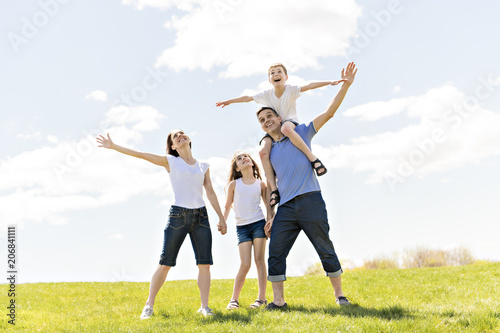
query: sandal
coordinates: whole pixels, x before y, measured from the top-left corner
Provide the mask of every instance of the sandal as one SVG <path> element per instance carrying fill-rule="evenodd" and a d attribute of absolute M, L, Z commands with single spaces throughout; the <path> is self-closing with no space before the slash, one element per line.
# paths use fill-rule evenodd
<path fill-rule="evenodd" d="M 263 300 L 257 299 L 254 303 L 250 305 L 250 308 L 254 308 L 252 309 L 258 308 L 264 305 L 267 305 L 267 300 L 261 301 Z"/>
<path fill-rule="evenodd" d="M 235 309 L 239 309 L 239 302 L 237 300 L 231 299 L 226 309 L 231 310 Z"/>
<path fill-rule="evenodd" d="M 316 161 L 310 162 L 314 170 L 315 170 L 318 177 L 323 175 L 327 173 L 327 169 L 326 168 L 323 164 L 319 159 L 314 160 Z M 319 164 L 320 165 L 315 167 L 315 163 L 316 164 L 319 163 Z M 322 169 L 324 171 L 319 171 Z"/>
<path fill-rule="evenodd" d="M 273 191 L 272 191 L 270 195 L 270 206 L 273 207 L 277 205 L 279 203 L 280 199 L 279 191 L 277 190 Z M 273 198 L 273 194 L 275 195 Z"/>

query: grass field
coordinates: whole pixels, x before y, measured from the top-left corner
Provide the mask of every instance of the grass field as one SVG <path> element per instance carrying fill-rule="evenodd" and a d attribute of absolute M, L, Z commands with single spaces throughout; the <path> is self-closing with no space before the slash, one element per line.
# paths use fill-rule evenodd
<path fill-rule="evenodd" d="M 240 298 L 240 309 L 231 311 L 225 310 L 232 291 L 232 280 L 212 280 L 210 306 L 217 316 L 206 319 L 195 313 L 199 306 L 198 288 L 195 280 L 167 281 L 157 298 L 154 317 L 148 321 L 139 319 L 148 291 L 149 283 L 53 283 L 23 284 L 17 286 L 16 327 L 7 323 L 6 306 L 0 326 L 1 331 L 14 329 L 25 332 L 253 332 L 261 331 L 276 332 L 500 332 L 500 263 L 468 266 L 395 270 L 376 270 L 347 272 L 343 274 L 344 291 L 354 305 L 341 308 L 336 305 L 328 278 L 319 275 L 290 278 L 285 282 L 285 296 L 290 308 L 282 312 L 270 312 L 246 309 L 257 296 L 257 283 L 255 279 L 247 280 Z M 7 292 L 2 292 L 0 299 L 3 304 L 8 305 Z M 271 283 L 268 283 L 268 299 L 272 300 Z M 9 289 L 4 283 L 3 290 Z"/>

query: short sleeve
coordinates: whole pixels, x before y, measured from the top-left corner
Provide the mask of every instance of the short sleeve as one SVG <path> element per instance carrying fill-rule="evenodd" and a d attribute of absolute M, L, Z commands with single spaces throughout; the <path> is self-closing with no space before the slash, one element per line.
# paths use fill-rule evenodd
<path fill-rule="evenodd" d="M 253 96 L 252 96 L 255 102 L 259 104 L 266 105 L 268 105 L 268 97 L 267 99 L 268 90 L 264 91 L 263 91 Z"/>
<path fill-rule="evenodd" d="M 204 175 L 206 173 L 210 165 L 208 162 L 200 162 L 200 167 Z"/>
<path fill-rule="evenodd" d="M 312 120 L 309 124 L 300 124 L 296 127 L 295 131 L 299 134 L 306 144 L 310 144 L 312 140 L 312 138 L 316 135 L 317 131 L 314 127 Z"/>
<path fill-rule="evenodd" d="M 172 167 L 175 165 L 176 161 L 176 157 L 172 155 L 168 154 L 166 154 L 166 157 L 169 165 L 169 169 L 172 170 Z"/>
<path fill-rule="evenodd" d="M 299 98 L 302 95 L 301 88 L 300 86 L 290 86 L 290 97 L 295 100 Z"/>

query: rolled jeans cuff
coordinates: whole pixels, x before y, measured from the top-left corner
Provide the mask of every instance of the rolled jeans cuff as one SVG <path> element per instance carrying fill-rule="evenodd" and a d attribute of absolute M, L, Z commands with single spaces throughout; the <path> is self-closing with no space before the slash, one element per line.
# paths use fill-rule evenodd
<path fill-rule="evenodd" d="M 341 269 L 335 272 L 325 272 L 327 277 L 336 277 L 340 276 L 343 272 L 343 270 Z"/>
<path fill-rule="evenodd" d="M 268 277 L 268 281 L 273 282 L 277 282 L 286 281 L 286 279 L 285 275 L 277 275 L 271 276 L 269 275 Z"/>

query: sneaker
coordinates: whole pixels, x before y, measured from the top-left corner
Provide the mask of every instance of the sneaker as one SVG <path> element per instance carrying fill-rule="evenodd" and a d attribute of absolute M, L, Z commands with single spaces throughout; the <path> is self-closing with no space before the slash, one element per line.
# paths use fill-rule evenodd
<path fill-rule="evenodd" d="M 153 314 L 153 307 L 146 305 L 144 308 L 140 317 L 140 319 L 150 319 Z"/>
<path fill-rule="evenodd" d="M 336 299 L 336 303 L 341 306 L 350 305 L 350 304 L 349 300 L 345 297 L 343 296 L 341 296 Z"/>
<path fill-rule="evenodd" d="M 200 313 L 206 317 L 209 316 L 214 316 L 214 314 L 211 309 L 207 306 L 204 308 L 199 307 L 201 308 L 196 312 Z"/>
<path fill-rule="evenodd" d="M 287 309 L 287 304 L 286 302 L 281 306 L 276 305 L 275 303 L 271 302 L 265 308 L 265 310 L 283 310 Z"/>

